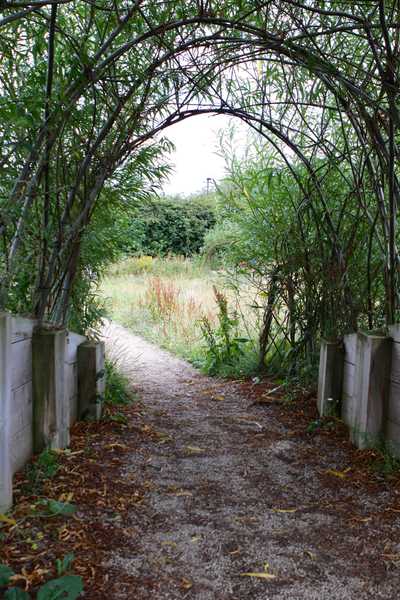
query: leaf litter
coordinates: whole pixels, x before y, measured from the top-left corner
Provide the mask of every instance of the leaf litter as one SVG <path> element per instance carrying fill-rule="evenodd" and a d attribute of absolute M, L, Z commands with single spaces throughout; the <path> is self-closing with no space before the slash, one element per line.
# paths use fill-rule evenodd
<path fill-rule="evenodd" d="M 400 517 L 400 477 L 395 472 L 386 477 L 370 468 L 380 455 L 375 451 L 358 451 L 348 442 L 347 433 L 339 422 L 325 431 L 307 432 L 309 423 L 317 421 L 314 396 L 300 396 L 293 402 L 256 403 L 271 392 L 279 400 L 280 391 L 272 381 L 213 382 L 161 353 L 158 365 L 153 360 L 159 350 L 153 350 L 152 361 L 137 376 L 142 402 L 122 409 L 100 423 L 76 423 L 71 432 L 71 449 L 59 453 L 59 469 L 52 479 L 44 481 L 40 492 L 30 493 L 26 472 L 15 475 L 15 505 L 11 514 L 0 516 L 0 559 L 17 573 L 16 584 L 31 591 L 56 574 L 56 561 L 74 553 L 74 571 L 84 579 L 85 597 L 96 600 L 191 598 L 205 600 L 256 600 L 292 598 L 312 596 L 336 599 L 397 598 L 400 558 L 397 530 Z M 263 431 L 236 427 L 247 409 L 249 420 L 261 425 Z M 135 348 L 144 342 L 129 335 Z M 222 396 L 225 402 L 215 402 L 214 396 Z"/>

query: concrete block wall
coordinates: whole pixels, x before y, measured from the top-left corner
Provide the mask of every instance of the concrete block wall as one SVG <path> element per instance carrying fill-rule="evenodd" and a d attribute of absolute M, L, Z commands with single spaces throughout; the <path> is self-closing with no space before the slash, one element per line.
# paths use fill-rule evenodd
<path fill-rule="evenodd" d="M 33 408 L 32 397 L 32 342 L 33 330 L 37 323 L 33 320 L 20 317 L 10 317 L 11 325 L 11 373 L 10 442 L 12 473 L 22 468 L 32 455 L 33 450 L 32 415 Z"/>
<path fill-rule="evenodd" d="M 357 333 L 344 336 L 343 372 L 341 386 L 340 416 L 349 427 L 351 440 L 359 448 L 373 447 L 385 443 L 389 451 L 400 456 L 400 325 L 389 327 L 388 335 Z M 325 414 L 321 409 L 324 391 L 328 382 L 332 382 L 332 364 L 326 361 L 327 342 L 322 341 L 321 348 L 318 405 L 321 416 Z"/>
<path fill-rule="evenodd" d="M 9 508 L 12 502 L 12 475 L 25 465 L 34 453 L 39 452 L 45 447 L 62 448 L 69 445 L 69 428 L 85 410 L 88 395 L 96 400 L 96 410 L 90 413 L 89 418 L 100 418 L 105 381 L 104 374 L 104 344 L 90 342 L 83 336 L 64 330 L 39 329 L 37 321 L 0 312 L 0 513 Z M 80 347 L 87 348 L 88 343 L 96 359 L 87 361 L 85 353 L 78 352 Z M 79 362 L 81 353 L 84 361 L 83 367 Z"/>

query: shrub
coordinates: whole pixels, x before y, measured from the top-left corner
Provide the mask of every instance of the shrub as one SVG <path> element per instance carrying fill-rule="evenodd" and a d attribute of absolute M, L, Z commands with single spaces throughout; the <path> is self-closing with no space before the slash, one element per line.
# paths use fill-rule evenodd
<path fill-rule="evenodd" d="M 169 254 L 185 256 L 190 256 L 199 252 L 202 248 L 207 231 L 215 225 L 215 214 L 211 208 L 196 202 L 178 202 L 171 200 L 159 199 L 156 201 L 152 201 L 141 207 L 132 221 L 130 227 L 130 235 L 126 237 L 127 244 L 122 248 L 129 256 L 132 252 L 147 254 L 153 256 L 165 256 Z M 132 246 L 130 239 L 138 240 L 136 246 Z"/>

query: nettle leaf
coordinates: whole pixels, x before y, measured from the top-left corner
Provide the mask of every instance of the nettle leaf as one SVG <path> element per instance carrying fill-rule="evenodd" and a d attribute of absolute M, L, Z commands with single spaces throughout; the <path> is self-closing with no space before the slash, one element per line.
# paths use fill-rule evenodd
<path fill-rule="evenodd" d="M 0 586 L 6 586 L 9 582 L 12 576 L 16 575 L 15 574 L 11 568 L 6 565 L 0 564 Z"/>
<path fill-rule="evenodd" d="M 4 600 L 31 600 L 31 596 L 25 591 L 19 588 L 11 588 L 5 593 L 4 598 Z"/>
<path fill-rule="evenodd" d="M 66 576 L 50 581 L 43 586 L 38 593 L 37 600 L 76 600 L 83 591 L 82 577 L 72 575 L 70 576 Z"/>

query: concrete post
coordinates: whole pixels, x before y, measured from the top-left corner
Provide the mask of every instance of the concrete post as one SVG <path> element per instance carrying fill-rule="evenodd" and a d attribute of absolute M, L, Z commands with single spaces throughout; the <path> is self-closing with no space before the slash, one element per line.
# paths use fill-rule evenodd
<path fill-rule="evenodd" d="M 59 330 L 41 329 L 34 332 L 32 340 L 33 411 L 33 436 L 34 452 L 37 453 L 48 447 L 55 449 L 69 446 L 69 416 L 64 396 L 64 369 L 66 346 L 66 330 Z"/>
<path fill-rule="evenodd" d="M 105 389 L 105 374 L 104 370 L 105 364 L 105 349 L 104 342 L 87 341 L 79 345 L 77 354 L 78 362 L 78 419 L 100 419 L 102 411 L 102 406 Z"/>
<path fill-rule="evenodd" d="M 356 423 L 357 407 L 357 403 L 356 392 L 359 388 L 360 370 L 360 351 L 359 347 L 360 343 L 360 337 L 358 333 L 346 334 L 343 339 L 344 349 L 344 359 L 343 382 L 342 393 L 341 418 L 350 430 L 354 429 Z"/>
<path fill-rule="evenodd" d="M 392 347 L 392 339 L 382 335 L 372 335 L 360 333 L 357 349 L 356 363 L 358 375 L 356 380 L 354 393 L 356 402 L 356 414 L 355 425 L 351 433 L 351 438 L 354 444 L 360 448 L 374 447 L 383 441 L 384 429 L 388 405 L 390 382 Z"/>
<path fill-rule="evenodd" d="M 0 513 L 3 513 L 11 507 L 12 503 L 12 472 L 10 450 L 11 405 L 11 319 L 9 315 L 5 313 L 0 313 Z"/>
<path fill-rule="evenodd" d="M 331 416 L 337 413 L 341 398 L 343 371 L 344 354 L 343 343 L 336 341 L 332 341 L 322 340 L 321 342 L 318 386 L 318 409 L 320 416 Z"/>

